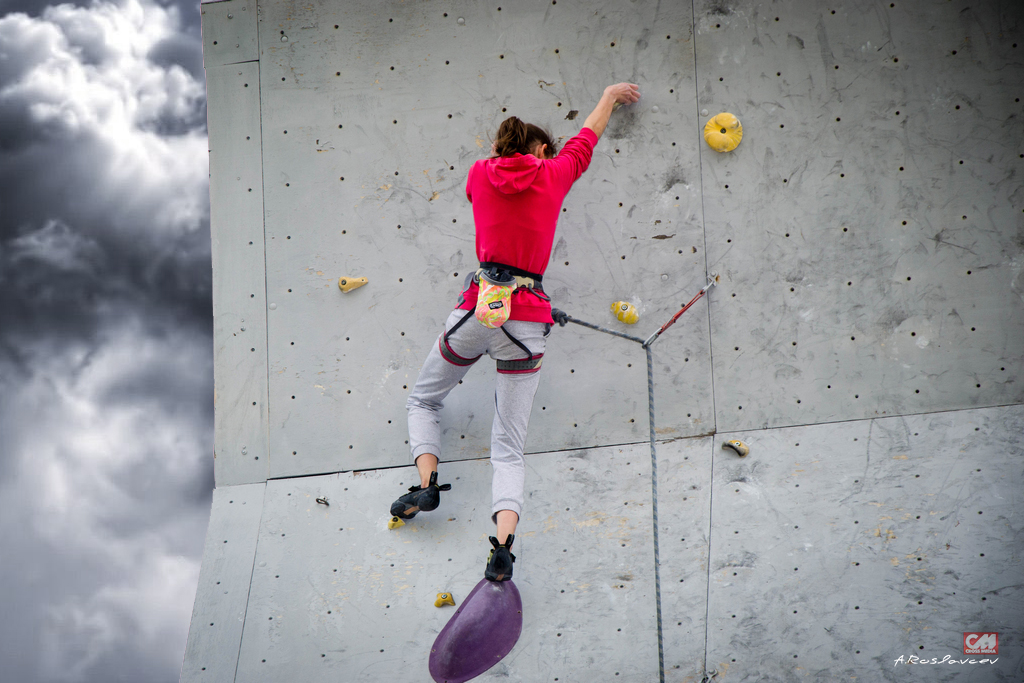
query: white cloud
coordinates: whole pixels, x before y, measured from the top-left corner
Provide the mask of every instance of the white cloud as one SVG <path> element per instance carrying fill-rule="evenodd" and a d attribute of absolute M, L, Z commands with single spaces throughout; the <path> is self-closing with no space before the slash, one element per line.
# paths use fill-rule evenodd
<path fill-rule="evenodd" d="M 208 214 L 206 193 L 208 169 L 207 144 L 201 118 L 205 95 L 205 85 L 178 64 L 158 65 L 148 57 L 153 48 L 174 37 L 179 29 L 178 9 L 130 0 L 120 3 L 98 2 L 87 8 L 64 5 L 46 8 L 38 19 L 17 13 L 0 18 L 0 106 L 25 112 L 27 125 L 46 132 L 50 139 L 66 146 L 70 140 L 69 157 L 76 153 L 75 141 L 90 143 L 77 148 L 89 157 L 76 160 L 88 169 L 81 179 L 90 191 L 83 198 L 88 207 L 130 217 L 146 216 L 145 225 L 162 230 L 197 229 Z M 193 129 L 166 134 L 165 126 L 190 121 Z"/>
<path fill-rule="evenodd" d="M 194 415 L 161 403 L 170 378 L 198 392 L 208 385 L 209 365 L 195 362 L 194 342 L 187 331 L 161 339 L 152 338 L 137 322 L 128 320 L 119 328 L 107 328 L 105 343 L 88 352 L 80 348 L 37 368 L 34 378 L 20 388 L 19 407 L 4 414 L 0 430 L 18 432 L 13 454 L 17 459 L 12 478 L 19 515 L 0 520 L 1 536 L 27 538 L 24 549 L 71 574 L 64 591 L 38 597 L 43 616 L 40 666 L 41 680 L 84 681 L 101 665 L 125 656 L 143 659 L 169 677 L 180 667 L 199 570 L 200 556 L 183 557 L 181 546 L 201 542 L 208 509 L 184 506 L 181 497 L 208 463 L 210 434 L 198 428 Z M 179 405 L 188 405 L 188 396 L 178 399 Z M 128 395 L 112 402 L 122 390 Z M 17 427 L 31 422 L 29 430 Z"/>
<path fill-rule="evenodd" d="M 178 625 L 189 622 L 199 571 L 199 563 L 185 558 L 157 554 L 142 558 L 144 562 L 127 584 L 105 585 L 88 597 L 75 597 L 56 605 L 48 605 L 43 623 L 40 672 L 45 680 L 76 683 L 88 680 L 96 668 L 108 660 L 118 661 L 117 649 L 131 641 L 136 656 L 142 654 L 153 671 L 172 671 L 179 667 L 184 638 Z M 168 642 L 181 641 L 182 648 L 167 648 Z"/>
<path fill-rule="evenodd" d="M 212 342 L 210 338 L 208 220 L 208 168 L 204 82 L 173 60 L 186 58 L 198 39 L 182 35 L 178 12 L 144 0 L 47 7 L 37 18 L 18 13 L 0 17 L 0 304 L 0 518 L 0 601 L 19 618 L 0 621 L 0 678 L 15 681 L 177 681 L 198 577 L 212 485 Z"/>
<path fill-rule="evenodd" d="M 13 409 L 8 419 L 18 414 L 33 423 L 33 429 L 21 431 L 15 454 L 19 479 L 37 494 L 29 504 L 35 511 L 34 533 L 65 550 L 100 557 L 125 569 L 135 561 L 130 548 L 119 552 L 123 529 L 111 529 L 110 520 L 138 517 L 140 530 L 145 530 L 145 507 L 159 508 L 166 502 L 145 497 L 150 488 L 179 487 L 207 462 L 210 435 L 197 428 L 195 411 L 186 410 L 193 401 L 200 410 L 212 368 L 195 351 L 197 340 L 187 328 L 160 339 L 149 335 L 134 318 L 109 323 L 98 347 L 68 349 L 64 356 L 36 366 L 34 377 L 21 387 L 21 406 Z M 154 524 L 159 527 L 174 524 L 171 520 Z"/>
<path fill-rule="evenodd" d="M 76 233 L 61 221 L 49 220 L 46 225 L 38 230 L 18 237 L 10 241 L 8 261 L 11 267 L 19 267 L 22 263 L 31 268 L 31 262 L 41 263 L 53 269 L 65 272 L 75 272 L 94 275 L 103 267 L 103 253 L 96 241 Z"/>

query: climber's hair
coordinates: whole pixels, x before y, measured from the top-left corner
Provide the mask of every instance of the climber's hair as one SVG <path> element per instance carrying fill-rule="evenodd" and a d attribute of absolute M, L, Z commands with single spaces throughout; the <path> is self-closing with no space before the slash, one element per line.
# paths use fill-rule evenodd
<path fill-rule="evenodd" d="M 495 157 L 508 157 L 517 153 L 525 155 L 530 153 L 530 149 L 536 144 L 547 144 L 547 158 L 554 158 L 557 154 L 557 148 L 549 133 L 545 130 L 536 125 L 523 122 L 515 116 L 511 116 L 503 121 L 499 128 L 495 141 Z"/>

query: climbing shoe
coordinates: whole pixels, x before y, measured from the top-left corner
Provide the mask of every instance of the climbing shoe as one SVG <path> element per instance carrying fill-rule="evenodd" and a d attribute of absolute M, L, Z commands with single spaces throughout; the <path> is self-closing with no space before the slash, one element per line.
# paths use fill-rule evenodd
<path fill-rule="evenodd" d="M 510 534 L 503 545 L 499 543 L 496 537 L 488 537 L 493 547 L 490 553 L 485 571 L 485 579 L 492 581 L 506 581 L 512 578 L 515 556 L 510 551 L 515 536 Z"/>
<path fill-rule="evenodd" d="M 440 498 L 439 491 L 447 491 L 451 489 L 451 484 L 437 485 L 438 473 L 434 470 L 431 474 L 428 486 L 426 488 L 419 486 L 413 486 L 409 488 L 410 493 L 403 495 L 392 504 L 390 511 L 392 516 L 402 519 L 411 519 L 420 511 L 432 511 L 438 507 Z"/>

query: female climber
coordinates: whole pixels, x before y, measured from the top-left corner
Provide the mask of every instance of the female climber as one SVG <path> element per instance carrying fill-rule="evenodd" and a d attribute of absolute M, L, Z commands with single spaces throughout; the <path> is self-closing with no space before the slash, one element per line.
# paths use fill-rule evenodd
<path fill-rule="evenodd" d="M 450 490 L 450 484 L 437 485 L 441 435 L 440 414 L 444 399 L 485 352 L 497 362 L 495 410 L 491 433 L 492 493 L 492 521 L 497 525 L 497 537 L 490 537 L 491 549 L 484 576 L 493 582 L 511 579 L 514 557 L 510 552 L 524 499 L 524 449 L 533 400 L 539 383 L 539 371 L 552 321 L 551 306 L 540 282 L 550 257 L 560 208 L 572 185 L 590 165 L 593 149 L 604 131 L 616 104 L 632 104 L 640 99 L 638 86 L 627 82 L 608 86 L 579 133 L 566 142 L 560 153 L 547 131 L 511 116 L 501 123 L 490 157 L 475 162 L 468 172 L 466 194 L 473 207 L 479 270 L 471 274 L 444 331 L 430 351 L 407 402 L 411 454 L 422 481 L 392 503 L 391 514 L 405 520 L 438 507 L 441 491 Z"/>

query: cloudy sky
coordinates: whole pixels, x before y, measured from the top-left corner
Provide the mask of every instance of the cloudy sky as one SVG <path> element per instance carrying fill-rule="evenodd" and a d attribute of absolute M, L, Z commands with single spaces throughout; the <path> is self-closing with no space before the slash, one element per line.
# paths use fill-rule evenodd
<path fill-rule="evenodd" d="M 177 682 L 196 588 L 213 485 L 212 322 L 206 117 L 198 0 L 120 0 L 53 5 L 43 0 L 0 1 L 0 613 L 0 679 L 11 682 Z"/>

